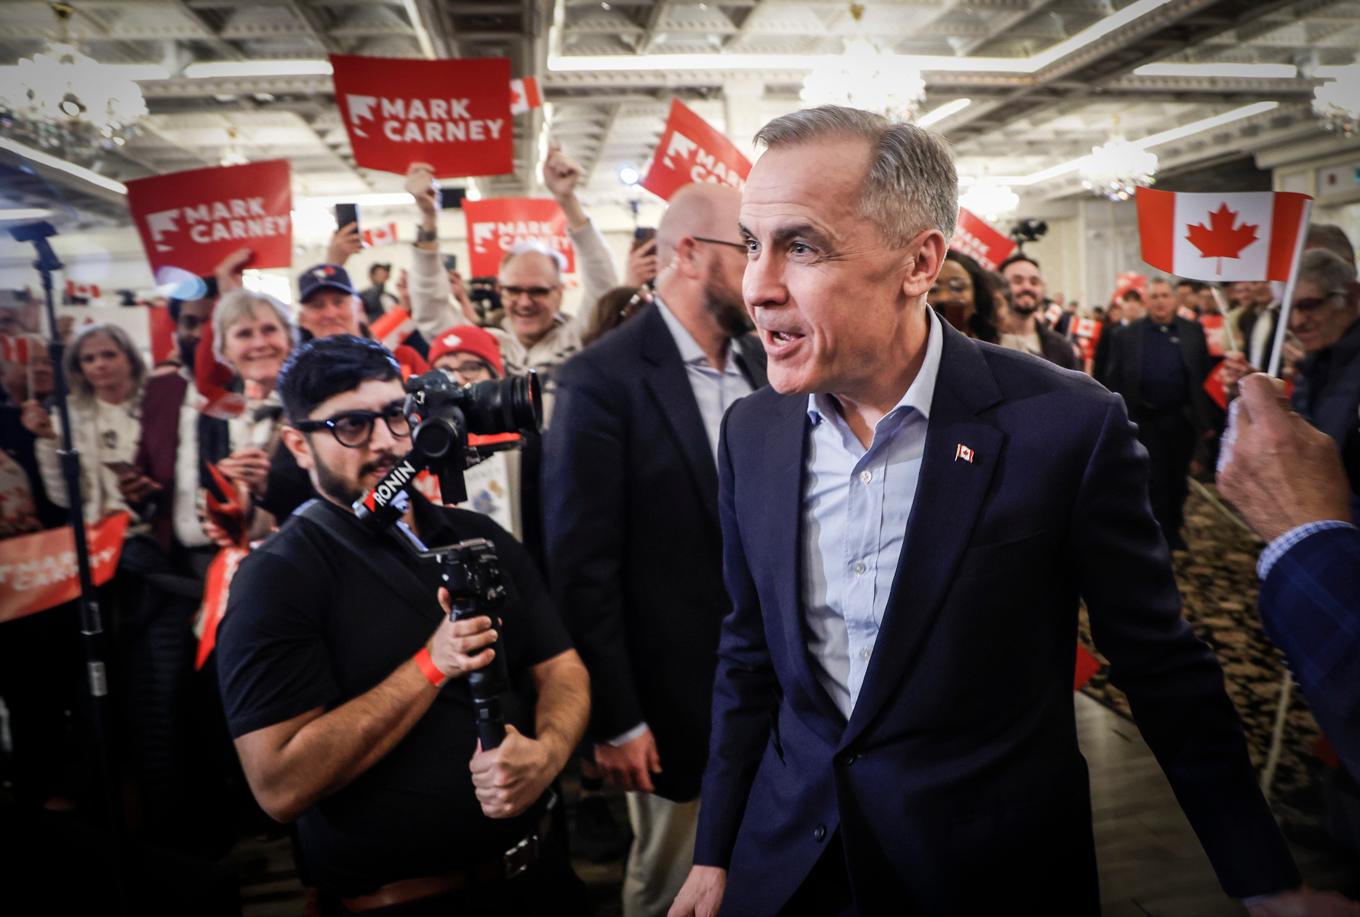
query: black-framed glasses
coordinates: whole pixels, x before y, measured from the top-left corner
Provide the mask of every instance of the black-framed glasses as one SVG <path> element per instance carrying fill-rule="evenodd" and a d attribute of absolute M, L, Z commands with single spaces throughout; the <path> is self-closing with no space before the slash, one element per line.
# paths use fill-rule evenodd
<path fill-rule="evenodd" d="M 376 419 L 382 417 L 393 437 L 402 438 L 409 437 L 411 432 L 410 423 L 403 409 L 405 404 L 401 401 L 394 401 L 380 411 L 356 410 L 341 412 L 322 420 L 305 420 L 292 423 L 292 427 L 306 434 L 328 428 L 342 447 L 359 448 L 369 442 Z"/>
<path fill-rule="evenodd" d="M 1344 296 L 1344 293 L 1338 291 L 1319 298 L 1311 298 L 1295 301 L 1292 307 L 1293 311 L 1310 313 L 1320 309 L 1338 297 Z"/>
<path fill-rule="evenodd" d="M 538 301 L 544 299 L 557 289 L 557 287 L 551 287 L 535 286 L 531 287 L 509 286 L 501 286 L 500 290 L 505 298 L 512 299 L 525 295 L 534 300 Z"/>
<path fill-rule="evenodd" d="M 747 244 L 740 242 L 736 242 L 705 237 L 691 236 L 694 241 L 731 247 L 741 251 L 744 255 L 747 251 Z"/>

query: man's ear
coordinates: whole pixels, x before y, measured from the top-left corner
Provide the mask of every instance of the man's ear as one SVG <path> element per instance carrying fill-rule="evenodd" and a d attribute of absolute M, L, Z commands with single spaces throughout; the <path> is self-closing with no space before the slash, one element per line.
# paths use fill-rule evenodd
<path fill-rule="evenodd" d="M 304 434 L 293 427 L 285 425 L 281 432 L 281 440 L 293 455 L 300 468 L 307 471 L 311 471 L 314 465 L 310 444 Z"/>
<path fill-rule="evenodd" d="M 947 242 L 940 230 L 930 229 L 920 234 L 909 243 L 907 250 L 909 260 L 906 265 L 902 280 L 902 289 L 908 299 L 916 299 L 929 293 L 942 267 L 947 251 Z"/>
<path fill-rule="evenodd" d="M 677 244 L 670 266 L 680 275 L 692 278 L 699 277 L 704 273 L 699 263 L 699 254 L 700 244 L 690 237 L 682 237 Z"/>

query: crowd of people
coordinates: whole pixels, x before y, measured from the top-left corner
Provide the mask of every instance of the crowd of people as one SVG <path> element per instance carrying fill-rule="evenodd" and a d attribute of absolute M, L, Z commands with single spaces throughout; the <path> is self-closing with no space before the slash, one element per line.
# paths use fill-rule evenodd
<path fill-rule="evenodd" d="M 1347 768 L 1360 775 L 1356 724 L 1360 478 L 1360 296 L 1353 243 L 1335 226 L 1311 226 L 1288 309 L 1267 281 L 1213 285 L 1154 276 L 1086 309 L 1048 289 L 1040 262 L 1020 250 L 993 271 L 948 246 L 957 209 L 952 157 L 932 134 L 849 109 L 820 108 L 771 121 L 745 191 L 704 183 L 682 188 L 620 266 L 576 195 L 583 169 L 554 144 L 541 175 L 566 217 L 584 298 L 574 315 L 563 312 L 565 259 L 538 241 L 512 247 L 484 292 L 445 264 L 437 231 L 439 187 L 429 166 L 414 162 L 405 177 L 418 229 L 404 268 L 374 263 L 361 291 L 345 266 L 362 245 L 355 225 L 338 227 L 324 262 L 298 271 L 295 306 L 244 286 L 245 248 L 167 302 L 177 346 L 154 367 L 117 324 L 71 327 L 62 367 L 51 366 L 30 296 L 0 300 L 1 333 L 35 341 L 0 379 L 0 535 L 9 539 L 67 523 L 54 373 L 66 379 L 84 520 L 130 514 L 116 576 L 98 590 L 112 632 L 119 768 L 136 838 L 215 860 L 243 833 L 286 822 L 321 913 L 589 913 L 590 904 L 570 864 L 559 776 L 579 774 L 578 826 L 609 786 L 625 792 L 630 833 L 623 893 L 624 914 L 879 914 L 908 901 L 928 913 L 982 913 L 1033 899 L 1060 913 L 1098 912 L 1088 793 L 1070 701 L 1077 600 L 1227 891 L 1258 913 L 1353 913 L 1348 903 L 1305 890 L 1260 792 L 1217 663 L 1182 621 L 1170 556 L 1188 549 L 1182 516 L 1190 479 L 1214 481 L 1264 539 L 1262 613 Z M 511 527 L 413 490 L 399 525 L 383 531 L 359 523 L 350 508 L 412 448 L 402 382 L 436 370 L 463 386 L 535 373 L 543 387 L 543 429 L 524 430 L 507 463 Z M 16 804 L 61 811 L 91 807 L 76 610 L 69 604 L 0 625 L 0 692 L 9 714 Z M 492 547 L 505 586 L 495 607 L 456 617 L 447 579 L 418 553 L 454 543 Z M 244 550 L 206 666 L 196 667 L 208 570 L 222 549 Z M 471 676 L 505 666 L 505 741 L 483 748 Z M 1282 332 L 1285 395 L 1262 374 Z M 374 338 L 395 310 L 410 316 Z"/>

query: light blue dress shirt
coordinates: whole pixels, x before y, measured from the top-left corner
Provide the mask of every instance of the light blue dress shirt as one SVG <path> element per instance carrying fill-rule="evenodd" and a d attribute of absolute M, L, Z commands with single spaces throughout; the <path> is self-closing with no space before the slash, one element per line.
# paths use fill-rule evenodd
<path fill-rule="evenodd" d="M 693 393 L 707 432 L 715 466 L 718 460 L 718 448 L 722 418 L 730 406 L 738 399 L 752 392 L 752 387 L 738 366 L 734 349 L 729 341 L 723 370 L 719 371 L 711 365 L 703 350 L 679 320 L 657 295 L 655 303 L 677 346 Z"/>
<path fill-rule="evenodd" d="M 834 399 L 829 394 L 811 394 L 808 403 L 810 426 L 802 497 L 801 600 L 815 676 L 848 720 L 859 695 L 871 659 L 905 541 L 906 529 L 916 493 L 942 348 L 942 332 L 934 312 L 928 309 L 929 325 L 925 356 L 921 369 L 898 404 L 877 423 L 867 451 L 846 423 Z"/>

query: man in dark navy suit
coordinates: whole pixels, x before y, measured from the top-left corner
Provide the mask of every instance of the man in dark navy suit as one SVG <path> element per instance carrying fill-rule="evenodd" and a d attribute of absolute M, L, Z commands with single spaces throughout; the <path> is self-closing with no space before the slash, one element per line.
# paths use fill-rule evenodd
<path fill-rule="evenodd" d="M 559 372 L 555 421 L 545 440 L 543 493 L 550 583 L 592 677 L 594 759 L 608 779 L 627 790 L 634 837 L 623 888 L 624 917 L 663 915 L 686 877 L 693 854 L 700 782 L 708 749 L 709 715 L 720 623 L 730 608 L 723 585 L 717 503 L 717 450 L 721 418 L 732 403 L 764 384 L 764 353 L 753 336 L 740 295 L 746 248 L 736 231 L 740 194 L 731 187 L 694 183 L 675 193 L 657 229 L 658 275 L 653 304 L 571 360 Z"/>
<path fill-rule="evenodd" d="M 1169 557 L 1147 503 L 1147 456 L 1134 437 L 1121 400 L 1081 374 L 962 337 L 925 306 L 957 216 L 956 172 L 943 142 L 918 128 L 851 109 L 828 107 L 788 114 L 766 125 L 756 139 L 768 147 L 742 190 L 741 223 L 748 250 L 743 296 L 767 353 L 770 386 L 738 402 L 724 420 L 719 489 L 725 576 L 734 609 L 723 623 L 694 863 L 671 915 L 874 914 L 1095 914 L 1100 910 L 1087 773 L 1075 732 L 1072 685 L 1078 599 L 1086 599 L 1096 639 L 1226 890 L 1261 915 L 1286 904 L 1306 914 L 1313 905 L 1261 794 L 1219 666 L 1182 620 Z"/>

